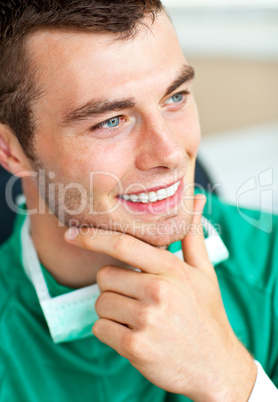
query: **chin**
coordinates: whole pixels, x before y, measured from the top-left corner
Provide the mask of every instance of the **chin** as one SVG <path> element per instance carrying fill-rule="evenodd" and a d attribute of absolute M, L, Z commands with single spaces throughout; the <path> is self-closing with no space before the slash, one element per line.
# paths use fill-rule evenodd
<path fill-rule="evenodd" d="M 164 236 L 156 235 L 150 235 L 146 236 L 143 238 L 140 236 L 133 236 L 155 247 L 162 248 L 166 248 L 171 244 L 181 240 L 184 238 L 185 234 L 181 235 L 182 234 L 170 234 L 168 235 L 162 235 Z"/>
<path fill-rule="evenodd" d="M 76 216 L 73 218 L 66 215 L 62 224 L 68 227 L 75 226 L 79 228 L 92 228 L 92 227 L 104 230 L 109 230 L 130 235 L 155 247 L 165 248 L 171 244 L 183 239 L 187 233 L 189 224 L 191 223 L 192 217 L 187 215 L 174 216 L 160 221 L 145 223 L 147 222 L 133 220 L 129 221 L 120 221 L 120 219 L 113 220 L 103 219 L 92 221 L 85 215 L 81 216 Z"/>
<path fill-rule="evenodd" d="M 171 244 L 179 241 L 183 239 L 186 235 L 189 222 L 185 219 L 181 219 L 177 222 L 174 218 L 172 221 L 170 218 L 167 224 L 163 223 L 158 224 L 152 224 L 145 226 L 138 230 L 135 230 L 131 233 L 127 233 L 155 247 L 163 248 L 167 247 Z"/>

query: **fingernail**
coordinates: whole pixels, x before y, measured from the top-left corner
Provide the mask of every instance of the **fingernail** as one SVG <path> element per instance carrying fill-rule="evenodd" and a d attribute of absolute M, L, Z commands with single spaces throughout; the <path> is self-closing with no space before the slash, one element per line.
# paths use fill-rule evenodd
<path fill-rule="evenodd" d="M 74 240 L 77 236 L 79 232 L 77 228 L 75 227 L 71 227 L 71 228 L 67 230 L 65 234 L 65 238 L 68 240 Z"/>

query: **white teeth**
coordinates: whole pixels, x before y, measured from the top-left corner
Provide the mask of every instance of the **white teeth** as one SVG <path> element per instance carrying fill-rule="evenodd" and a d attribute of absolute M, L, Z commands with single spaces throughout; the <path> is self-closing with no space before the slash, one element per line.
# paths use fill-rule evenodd
<path fill-rule="evenodd" d="M 167 197 L 171 197 L 173 195 L 172 188 L 173 187 L 169 187 L 168 189 L 167 187 Z"/>
<path fill-rule="evenodd" d="M 133 195 L 133 194 L 129 196 L 129 199 L 133 202 L 138 202 L 139 200 L 138 196 L 137 195 Z"/>
<path fill-rule="evenodd" d="M 175 194 L 181 182 L 179 180 L 179 182 L 166 189 L 162 189 L 155 192 L 154 191 L 147 193 L 142 193 L 138 195 L 133 194 L 120 196 L 120 198 L 124 199 L 125 201 L 129 201 L 143 203 L 151 203 L 163 200 L 172 196 Z"/>
<path fill-rule="evenodd" d="M 159 199 L 157 199 L 157 194 L 154 192 L 150 192 L 148 193 L 148 197 L 150 201 L 151 202 L 155 202 Z"/>
<path fill-rule="evenodd" d="M 163 190 L 158 190 L 157 192 L 157 196 L 158 200 L 163 200 L 167 198 L 167 193 L 166 189 L 161 189 Z"/>
<path fill-rule="evenodd" d="M 147 194 L 143 193 L 142 193 L 138 195 L 139 200 L 143 203 L 147 203 L 149 202 L 149 198 Z"/>

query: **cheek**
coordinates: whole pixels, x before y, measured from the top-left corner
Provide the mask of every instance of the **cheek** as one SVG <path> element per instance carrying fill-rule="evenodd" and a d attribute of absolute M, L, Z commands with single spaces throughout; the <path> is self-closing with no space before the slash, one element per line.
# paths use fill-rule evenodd
<path fill-rule="evenodd" d="M 129 146 L 123 142 L 117 144 L 116 140 L 113 144 L 108 144 L 104 141 L 96 141 L 87 147 L 82 153 L 82 161 L 83 159 L 82 167 L 85 171 L 96 172 L 103 172 L 107 173 L 112 176 L 114 175 L 120 178 L 122 178 L 132 161 L 132 152 L 128 152 Z M 81 157 L 77 157 L 76 162 L 80 161 Z"/>
<path fill-rule="evenodd" d="M 115 191 L 118 194 L 123 192 L 122 178 L 124 177 L 126 172 L 128 168 L 128 160 L 122 157 L 123 153 L 119 150 L 116 149 L 112 151 L 103 153 L 101 148 L 100 151 L 91 155 L 86 158 L 87 162 L 83 166 L 84 173 L 90 171 L 90 182 L 96 192 L 101 192 L 108 193 L 112 192 L 114 195 Z"/>
<path fill-rule="evenodd" d="M 86 187 L 93 187 L 95 192 L 109 194 L 122 193 L 122 180 L 133 165 L 132 156 L 133 154 L 130 150 L 129 144 L 124 142 L 109 144 L 105 141 L 97 141 L 87 142 L 80 147 L 76 146 L 71 158 L 71 168 L 64 163 L 63 172 L 69 177 L 74 178 L 75 181 L 85 183 Z"/>
<path fill-rule="evenodd" d="M 117 142 L 116 139 L 113 143 L 105 141 L 96 140 L 88 137 L 82 137 L 64 136 L 63 140 L 55 138 L 51 139 L 49 135 L 41 135 L 37 142 L 37 146 L 38 150 L 37 154 L 42 166 L 49 171 L 54 171 L 61 179 L 82 182 L 87 181 L 90 174 L 105 172 L 107 177 L 114 175 L 121 179 L 131 162 L 132 153 L 130 150 L 130 144 L 123 142 Z"/>

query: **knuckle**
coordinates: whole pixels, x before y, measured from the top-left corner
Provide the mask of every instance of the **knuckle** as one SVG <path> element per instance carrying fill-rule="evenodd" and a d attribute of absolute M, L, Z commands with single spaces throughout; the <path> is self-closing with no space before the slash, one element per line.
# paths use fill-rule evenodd
<path fill-rule="evenodd" d="M 114 249 L 116 253 L 117 254 L 124 255 L 131 252 L 134 248 L 134 247 L 136 240 L 134 237 L 127 235 L 125 235 L 121 238 L 116 238 L 116 239 L 114 243 Z"/>
<path fill-rule="evenodd" d="M 106 279 L 109 275 L 111 271 L 111 270 L 109 266 L 102 266 L 104 267 L 100 268 L 96 275 L 96 279 L 98 284 L 99 284 L 106 280 Z"/>
<path fill-rule="evenodd" d="M 124 351 L 129 360 L 143 360 L 144 350 L 138 337 L 133 333 L 125 335 L 124 340 L 123 338 Z"/>
<path fill-rule="evenodd" d="M 164 280 L 160 278 L 155 277 L 150 280 L 147 286 L 147 296 L 152 300 L 155 302 L 161 302 L 167 295 L 168 291 L 167 282 Z"/>
<path fill-rule="evenodd" d="M 174 255 L 171 253 L 167 252 L 167 257 L 165 253 L 165 264 L 167 268 L 167 270 L 171 272 L 172 271 L 176 269 L 176 267 L 178 267 L 180 262 L 179 258 Z"/>
<path fill-rule="evenodd" d="M 101 318 L 99 318 L 95 323 L 93 326 L 93 334 L 100 339 L 102 339 L 105 335 L 107 331 L 106 322 L 106 320 Z"/>
<path fill-rule="evenodd" d="M 100 320 L 97 320 L 93 326 L 93 333 L 97 338 L 100 334 L 101 328 L 101 325 Z"/>
<path fill-rule="evenodd" d="M 137 322 L 139 326 L 139 327 L 143 328 L 148 326 L 152 323 L 152 319 L 153 315 L 150 307 L 148 306 L 142 306 L 139 310 L 137 314 Z"/>
<path fill-rule="evenodd" d="M 101 314 L 102 316 L 102 312 L 106 302 L 107 295 L 105 293 L 101 293 L 97 299 L 95 303 L 95 308 L 96 312 L 100 318 Z"/>

